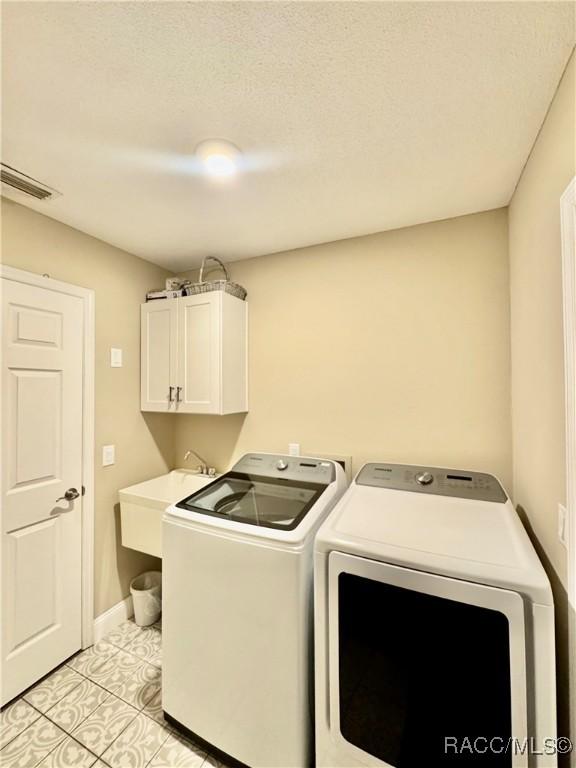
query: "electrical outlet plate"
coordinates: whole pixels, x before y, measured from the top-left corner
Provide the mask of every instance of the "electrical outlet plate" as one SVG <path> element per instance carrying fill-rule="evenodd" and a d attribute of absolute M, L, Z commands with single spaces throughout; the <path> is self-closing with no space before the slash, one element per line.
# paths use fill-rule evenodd
<path fill-rule="evenodd" d="M 568 544 L 568 521 L 567 510 L 565 506 L 561 504 L 558 504 L 558 537 L 561 543 L 567 548 Z"/>
<path fill-rule="evenodd" d="M 109 466 L 115 463 L 115 445 L 107 445 L 102 447 L 102 466 Z"/>
<path fill-rule="evenodd" d="M 300 456 L 300 444 L 298 443 L 289 443 L 288 446 L 288 455 L 291 456 Z"/>
<path fill-rule="evenodd" d="M 122 362 L 122 349 L 116 348 L 110 348 L 110 363 L 111 367 L 122 367 L 123 363 Z"/>
<path fill-rule="evenodd" d="M 312 457 L 331 460 L 339 463 L 343 466 L 348 484 L 352 481 L 353 474 L 352 473 L 352 456 L 346 455 L 324 453 L 322 452 L 310 451 L 305 454 Z"/>

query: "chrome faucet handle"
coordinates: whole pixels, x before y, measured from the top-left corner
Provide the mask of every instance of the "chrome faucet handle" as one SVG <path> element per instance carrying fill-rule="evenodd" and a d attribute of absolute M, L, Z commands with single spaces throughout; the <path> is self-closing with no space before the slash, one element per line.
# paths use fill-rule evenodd
<path fill-rule="evenodd" d="M 185 462 L 189 457 L 193 455 L 199 460 L 198 469 L 204 474 L 206 474 L 208 465 L 205 459 L 195 451 L 190 449 L 185 452 L 184 457 Z"/>
<path fill-rule="evenodd" d="M 215 477 L 217 473 L 215 468 L 208 465 L 205 459 L 201 456 L 195 451 L 190 449 L 185 452 L 184 457 L 184 461 L 188 460 L 189 456 L 194 456 L 198 459 L 199 463 L 196 468 L 198 473 L 210 477 Z"/>

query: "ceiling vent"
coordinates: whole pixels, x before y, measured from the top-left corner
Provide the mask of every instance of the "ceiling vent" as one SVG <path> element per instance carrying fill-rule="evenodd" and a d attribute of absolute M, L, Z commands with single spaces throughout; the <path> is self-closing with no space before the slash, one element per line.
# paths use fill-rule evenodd
<path fill-rule="evenodd" d="M 16 192 L 41 201 L 47 200 L 53 197 L 61 195 L 60 193 L 44 184 L 29 176 L 3 163 L 0 163 L 0 180 L 2 184 L 2 192 L 7 194 L 10 198 Z"/>

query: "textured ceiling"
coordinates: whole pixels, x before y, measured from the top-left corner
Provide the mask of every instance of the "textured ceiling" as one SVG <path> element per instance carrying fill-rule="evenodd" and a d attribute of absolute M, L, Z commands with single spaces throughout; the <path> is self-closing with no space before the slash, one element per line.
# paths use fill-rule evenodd
<path fill-rule="evenodd" d="M 3 160 L 64 193 L 52 202 L 24 204 L 88 233 L 176 271 L 193 265 L 209 252 L 233 260 L 507 205 L 574 44 L 574 4 L 539 2 L 338 2 L 3 2 Z M 213 183 L 198 174 L 192 152 L 199 141 L 209 137 L 225 137 L 244 150 L 245 169 L 232 184 Z"/>

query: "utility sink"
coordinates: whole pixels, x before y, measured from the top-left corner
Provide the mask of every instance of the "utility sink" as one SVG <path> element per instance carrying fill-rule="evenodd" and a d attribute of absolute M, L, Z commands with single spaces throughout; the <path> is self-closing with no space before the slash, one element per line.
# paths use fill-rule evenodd
<path fill-rule="evenodd" d="M 123 546 L 162 558 L 162 516 L 166 507 L 199 490 L 216 478 L 183 469 L 176 469 L 164 475 L 119 490 L 121 517 L 121 534 Z"/>

